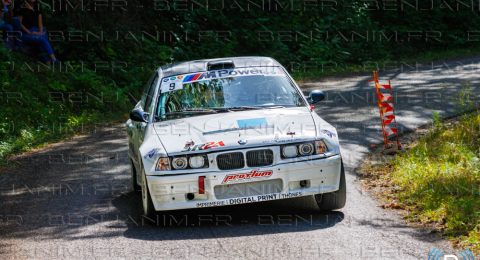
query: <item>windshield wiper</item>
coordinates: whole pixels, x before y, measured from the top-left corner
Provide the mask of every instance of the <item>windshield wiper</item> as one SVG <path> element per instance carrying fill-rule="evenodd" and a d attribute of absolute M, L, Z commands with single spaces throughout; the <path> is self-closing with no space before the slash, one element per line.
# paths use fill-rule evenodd
<path fill-rule="evenodd" d="M 212 108 L 210 109 L 214 109 L 219 112 L 239 111 L 252 110 L 264 109 L 262 107 L 252 106 L 236 106 L 234 107 L 228 107 L 222 108 L 224 107 L 218 107 Z"/>
<path fill-rule="evenodd" d="M 200 108 L 196 108 L 194 109 L 183 109 L 179 111 L 174 111 L 166 113 L 165 115 L 186 114 L 202 114 L 217 113 L 217 111 L 213 109 L 206 109 Z"/>
<path fill-rule="evenodd" d="M 283 108 L 287 107 L 283 105 L 260 105 L 258 106 L 239 106 L 235 107 L 217 108 L 212 108 L 210 109 L 214 109 L 219 112 L 241 111 L 250 110 L 270 109 Z"/>
<path fill-rule="evenodd" d="M 263 105 L 259 107 L 264 108 L 270 108 L 268 109 L 277 108 L 284 108 L 287 106 L 281 105 Z"/>

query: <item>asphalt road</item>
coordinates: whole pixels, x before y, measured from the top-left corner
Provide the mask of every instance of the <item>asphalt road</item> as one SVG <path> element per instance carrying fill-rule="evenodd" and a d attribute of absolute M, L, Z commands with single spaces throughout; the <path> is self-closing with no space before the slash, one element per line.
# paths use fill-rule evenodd
<path fill-rule="evenodd" d="M 410 227 L 394 212 L 380 208 L 375 200 L 361 189 L 354 170 L 368 153 L 371 145 L 381 142 L 378 113 L 373 97 L 373 87 L 367 83 L 370 74 L 326 79 L 316 82 L 302 84 L 305 90 L 316 88 L 324 89 L 328 94 L 328 100 L 316 106 L 316 112 L 336 126 L 339 132 L 347 175 L 348 198 L 346 207 L 341 211 L 324 214 L 315 213 L 308 208 L 310 201 L 303 199 L 177 212 L 162 215 L 158 226 L 142 222 L 140 200 L 130 189 L 130 179 L 127 152 L 126 134 L 121 125 L 103 126 L 88 130 L 86 134 L 19 157 L 14 160 L 15 167 L 0 171 L 0 259 L 23 259 L 27 258 L 46 259 L 89 259 L 93 258 L 124 259 L 248 258 L 367 259 L 426 259 L 429 251 L 436 246 L 448 253 L 455 253 L 448 243 L 429 231 Z M 391 79 L 397 95 L 397 119 L 403 132 L 431 122 L 433 110 L 449 117 L 458 112 L 458 92 L 465 86 L 470 86 L 478 103 L 480 72 L 480 57 L 458 61 L 441 62 L 413 69 L 410 65 L 379 74 L 384 79 Z"/>

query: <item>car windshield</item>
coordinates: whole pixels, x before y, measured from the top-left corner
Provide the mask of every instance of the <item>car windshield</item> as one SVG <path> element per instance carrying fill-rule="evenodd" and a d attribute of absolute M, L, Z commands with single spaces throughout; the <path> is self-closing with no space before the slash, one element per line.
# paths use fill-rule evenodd
<path fill-rule="evenodd" d="M 305 106 L 305 102 L 300 93 L 289 79 L 283 70 L 278 67 L 261 67 L 257 68 L 246 68 L 212 71 L 174 76 L 162 79 L 161 88 L 161 93 L 158 103 L 156 114 L 157 120 L 166 120 L 212 113 L 216 113 L 271 108 Z"/>

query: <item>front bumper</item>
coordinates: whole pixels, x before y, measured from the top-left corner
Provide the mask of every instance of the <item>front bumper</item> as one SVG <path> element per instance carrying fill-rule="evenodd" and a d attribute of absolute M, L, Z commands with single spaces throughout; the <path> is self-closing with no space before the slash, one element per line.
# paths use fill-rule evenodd
<path fill-rule="evenodd" d="M 326 158 L 283 164 L 265 167 L 216 172 L 208 172 L 170 176 L 162 176 L 146 175 L 147 182 L 152 201 L 156 210 L 161 211 L 182 209 L 232 205 L 291 198 L 331 192 L 339 190 L 341 166 L 341 155 L 336 155 Z M 262 176 L 240 180 L 232 178 L 225 184 L 226 176 L 253 172 L 269 172 L 268 176 Z M 204 176 L 204 192 L 199 192 L 199 176 Z"/>

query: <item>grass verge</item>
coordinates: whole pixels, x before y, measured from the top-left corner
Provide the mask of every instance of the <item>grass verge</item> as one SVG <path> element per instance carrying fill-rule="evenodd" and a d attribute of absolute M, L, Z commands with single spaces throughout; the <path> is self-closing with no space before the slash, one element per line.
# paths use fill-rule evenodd
<path fill-rule="evenodd" d="M 438 119 L 434 120 L 434 126 L 423 137 L 411 142 L 404 151 L 392 157 L 376 156 L 376 160 L 372 158 L 362 166 L 360 172 L 364 178 L 364 183 L 386 204 L 382 205 L 387 208 L 404 209 L 405 218 L 413 222 L 432 228 L 452 240 L 457 247 L 468 248 L 476 254 L 480 254 L 480 113 L 478 112 L 462 116 L 453 122 L 440 122 Z"/>

